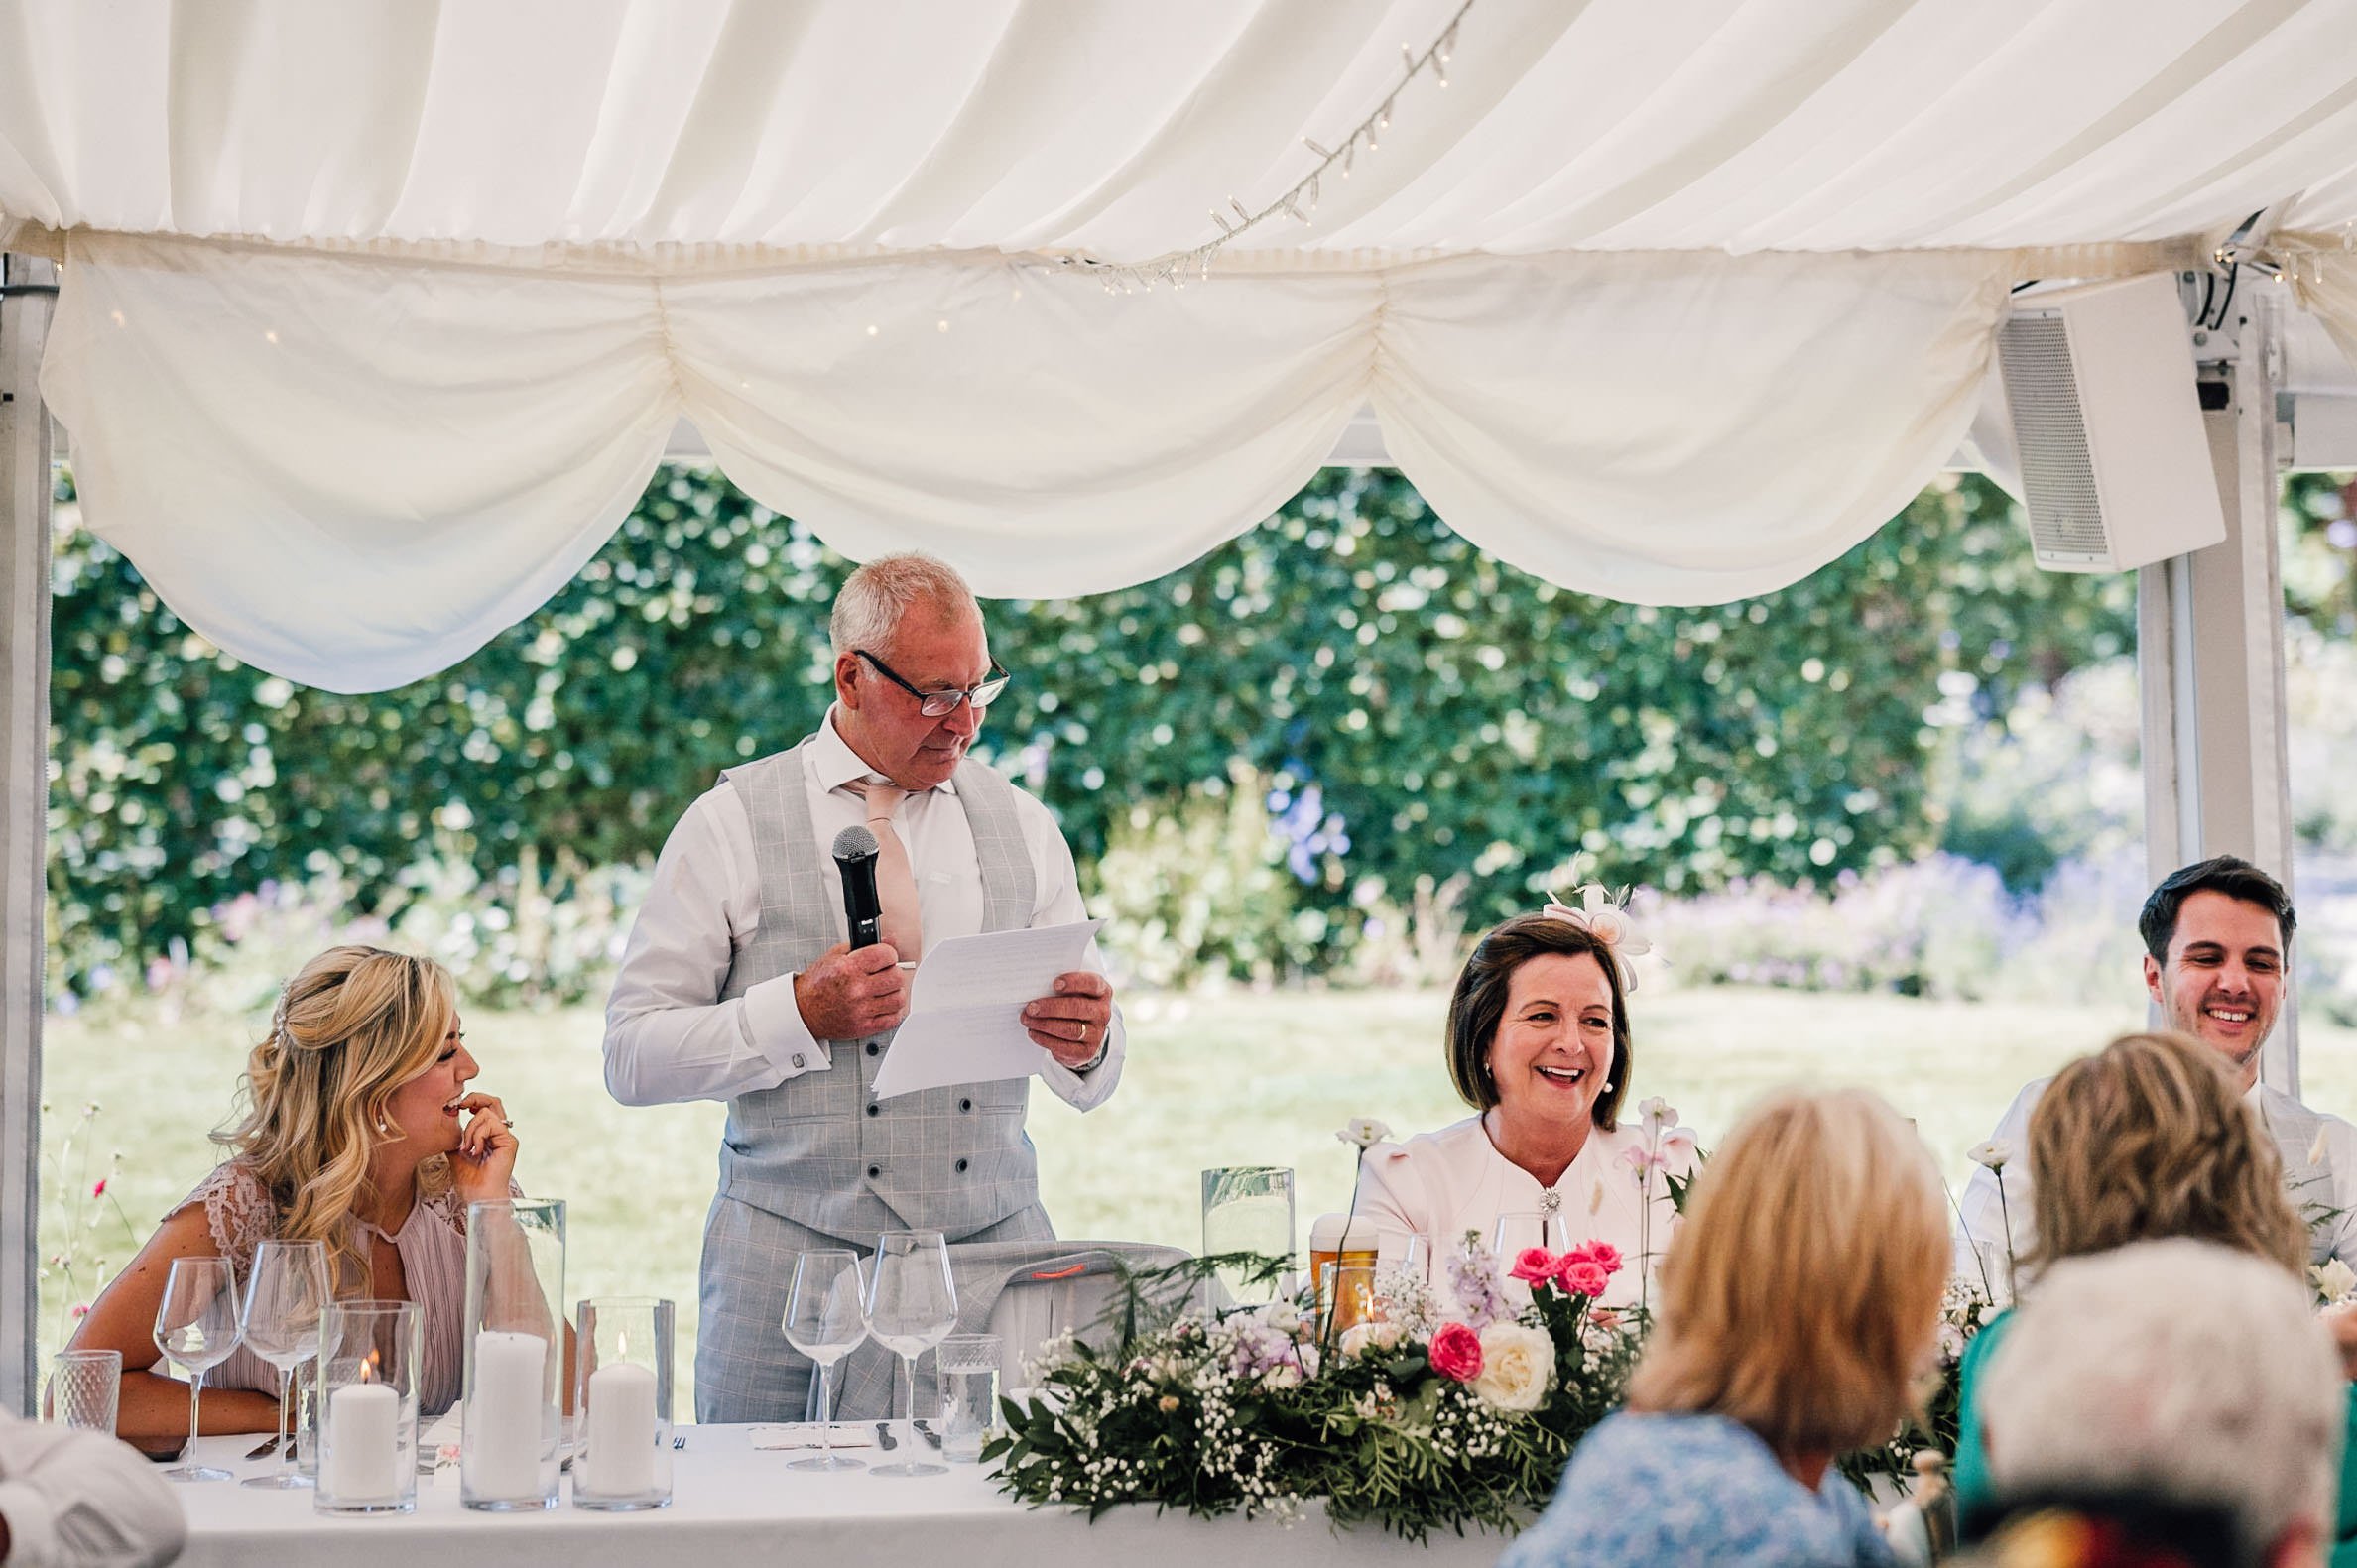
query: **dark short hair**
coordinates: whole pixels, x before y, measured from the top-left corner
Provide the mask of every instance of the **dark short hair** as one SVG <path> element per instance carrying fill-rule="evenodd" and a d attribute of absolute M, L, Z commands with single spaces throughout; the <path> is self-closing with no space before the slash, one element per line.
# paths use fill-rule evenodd
<path fill-rule="evenodd" d="M 1542 913 L 1513 917 L 1492 930 L 1476 946 L 1456 980 L 1447 1018 L 1446 1058 L 1453 1085 L 1464 1101 L 1481 1112 L 1498 1105 L 1500 1097 L 1486 1058 L 1506 1013 L 1514 973 L 1531 959 L 1551 954 L 1593 956 L 1603 971 L 1610 990 L 1615 1058 L 1608 1084 L 1593 1103 L 1592 1120 L 1599 1129 L 1612 1130 L 1629 1084 L 1633 1064 L 1629 1019 L 1621 975 L 1610 948 L 1582 926 Z"/>
<path fill-rule="evenodd" d="M 2197 892 L 2217 892 L 2268 910 L 2278 921 L 2282 941 L 2288 949 L 2295 927 L 2295 915 L 2290 896 L 2278 880 L 2250 862 L 2231 855 L 2220 855 L 2179 869 L 2162 881 L 2146 901 L 2139 918 L 2139 929 L 2149 954 L 2159 963 L 2166 964 L 2184 901 Z"/>

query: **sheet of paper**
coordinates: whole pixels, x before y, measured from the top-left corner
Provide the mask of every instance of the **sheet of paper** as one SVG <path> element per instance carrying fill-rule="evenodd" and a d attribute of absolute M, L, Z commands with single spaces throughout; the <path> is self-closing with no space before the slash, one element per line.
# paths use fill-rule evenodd
<path fill-rule="evenodd" d="M 949 939 L 928 949 L 911 982 L 911 1010 L 878 1068 L 874 1088 L 879 1099 L 949 1085 L 1028 1076 L 1039 1070 L 1048 1053 L 1032 1042 L 1020 1019 L 1024 1005 L 1052 994 L 1056 976 L 1082 967 L 1088 945 L 1104 921 L 1092 920 L 1055 926 L 983 933 Z"/>

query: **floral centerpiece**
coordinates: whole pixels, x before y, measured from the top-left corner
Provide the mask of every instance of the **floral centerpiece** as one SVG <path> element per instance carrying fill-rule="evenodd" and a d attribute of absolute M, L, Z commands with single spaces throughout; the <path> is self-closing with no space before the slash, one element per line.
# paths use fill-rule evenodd
<path fill-rule="evenodd" d="M 1614 1248 L 1593 1242 L 1559 1254 L 1529 1248 L 1505 1269 L 1471 1234 L 1447 1266 L 1451 1300 L 1399 1271 L 1380 1276 L 1375 1316 L 1337 1335 L 1321 1332 L 1315 1309 L 1288 1301 L 1228 1312 L 1185 1309 L 1101 1351 L 1072 1340 L 1051 1345 L 1038 1368 L 1035 1397 L 1002 1401 L 1008 1429 L 984 1450 L 1006 1491 L 1033 1504 L 1085 1508 L 1092 1517 L 1119 1503 L 1147 1503 L 1210 1516 L 1239 1510 L 1291 1518 L 1313 1497 L 1336 1522 L 1374 1520 L 1409 1539 L 1473 1524 L 1514 1531 L 1550 1498 L 1573 1444 L 1619 1403 L 1637 1353 L 1642 1318 L 1595 1305 L 1622 1260 Z M 1239 1260 L 1213 1257 L 1130 1280 L 1134 1299 L 1115 1310 L 1139 1323 L 1136 1301 L 1180 1272 L 1200 1278 Z"/>

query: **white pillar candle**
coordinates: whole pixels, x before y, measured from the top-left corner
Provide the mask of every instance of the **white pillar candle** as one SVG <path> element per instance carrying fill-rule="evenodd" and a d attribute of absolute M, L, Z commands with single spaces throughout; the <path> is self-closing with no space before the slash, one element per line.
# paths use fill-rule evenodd
<path fill-rule="evenodd" d="M 396 1502 L 399 1456 L 397 1434 L 401 1400 L 393 1388 L 378 1383 L 357 1383 L 334 1389 L 329 1399 L 320 1491 L 338 1503 Z"/>
<path fill-rule="evenodd" d="M 597 1369 L 588 1380 L 587 1400 L 589 1492 L 608 1497 L 644 1497 L 654 1490 L 657 1376 L 650 1368 L 619 1361 Z"/>
<path fill-rule="evenodd" d="M 548 1340 L 520 1332 L 484 1331 L 475 1335 L 475 1381 L 465 1413 L 461 1455 L 469 1491 L 477 1497 L 523 1500 L 543 1493 L 541 1469 L 544 1429 L 544 1392 Z"/>

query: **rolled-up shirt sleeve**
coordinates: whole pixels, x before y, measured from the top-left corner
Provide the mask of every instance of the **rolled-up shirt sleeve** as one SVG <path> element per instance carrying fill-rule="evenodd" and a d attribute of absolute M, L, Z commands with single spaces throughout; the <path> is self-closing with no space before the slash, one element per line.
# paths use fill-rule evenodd
<path fill-rule="evenodd" d="M 1021 831 L 1033 862 L 1036 893 L 1033 928 L 1086 921 L 1089 917 L 1078 888 L 1075 865 L 1070 849 L 1046 806 L 1027 794 L 1017 792 Z M 1107 1100 L 1119 1082 L 1126 1055 L 1126 1027 L 1116 1001 L 1102 1057 L 1084 1072 L 1076 1072 L 1043 1051 L 1042 1080 L 1051 1091 L 1077 1110 L 1088 1111 Z M 1082 962 L 1084 967 L 1099 974 L 1109 973 L 1099 946 L 1092 937 Z"/>
<path fill-rule="evenodd" d="M 171 1562 L 181 1554 L 186 1531 L 185 1515 L 169 1484 L 153 1474 L 149 1462 L 127 1445 L 99 1433 L 30 1423 L 11 1416 L 0 1416 L 0 1518 L 6 1521 L 9 1542 L 6 1563 L 27 1568 L 135 1568 Z"/>
<path fill-rule="evenodd" d="M 720 999 L 738 945 L 758 927 L 760 893 L 752 862 L 750 822 L 734 789 L 724 784 L 693 803 L 668 838 L 631 935 L 609 1000 L 603 1045 L 607 1087 L 617 1100 L 630 1106 L 732 1097 L 831 1066 L 826 1046 L 812 1037 L 799 1011 L 790 974 L 759 982 L 734 999 Z"/>

